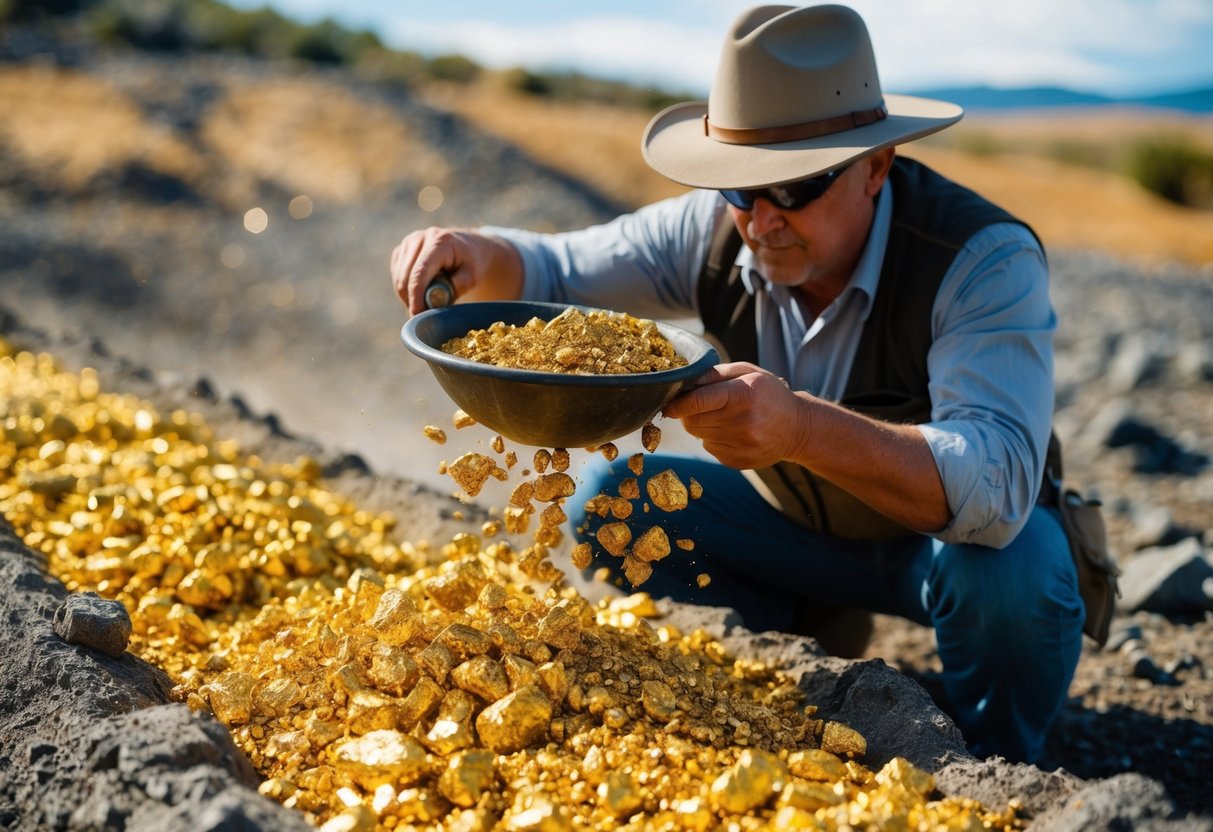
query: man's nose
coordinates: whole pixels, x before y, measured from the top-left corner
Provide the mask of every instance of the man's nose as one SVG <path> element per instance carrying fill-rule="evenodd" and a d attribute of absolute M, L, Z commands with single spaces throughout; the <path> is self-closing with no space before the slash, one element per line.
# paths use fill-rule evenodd
<path fill-rule="evenodd" d="M 773 231 L 777 230 L 786 225 L 786 221 L 781 210 L 776 208 L 767 198 L 763 197 L 756 200 L 750 214 L 749 232 L 751 237 L 762 237 Z"/>

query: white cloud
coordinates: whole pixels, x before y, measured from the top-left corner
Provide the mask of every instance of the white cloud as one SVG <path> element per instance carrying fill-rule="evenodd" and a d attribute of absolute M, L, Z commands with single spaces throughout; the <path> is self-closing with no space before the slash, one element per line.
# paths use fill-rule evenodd
<path fill-rule="evenodd" d="M 1167 79 L 1185 74 L 1199 78 L 1213 81 L 1213 59 L 1209 59 L 1207 44 L 1213 30 L 1213 4 L 1203 0 L 1022 0 L 1012 4 L 975 3 L 958 0 L 921 0 L 911 3 L 892 3 L 885 0 L 853 0 L 852 4 L 869 22 L 884 82 L 913 87 L 941 84 L 987 83 L 997 85 L 1049 84 L 1077 88 L 1132 89 L 1150 85 L 1152 78 Z"/>
<path fill-rule="evenodd" d="M 1213 61 L 1208 44 L 1213 42 L 1213 0 L 1017 0 L 1013 3 L 974 2 L 970 0 L 844 0 L 862 14 L 871 31 L 885 88 L 892 93 L 940 85 L 992 84 L 997 86 L 1054 85 L 1112 93 L 1143 91 L 1169 85 L 1213 83 Z M 364 0 L 279 0 L 280 7 L 309 16 L 339 12 L 366 26 L 376 22 L 385 39 L 394 45 L 431 53 L 459 52 L 492 67 L 575 68 L 593 74 L 707 93 L 723 37 L 733 18 L 758 0 L 618 0 L 611 14 L 563 5 L 557 15 L 552 5 L 519 0 L 486 17 L 490 3 L 467 3 L 454 0 L 410 12 L 402 6 Z"/>
<path fill-rule="evenodd" d="M 598 75 L 631 80 L 662 79 L 665 83 L 707 91 L 720 48 L 720 32 L 692 29 L 661 20 L 620 17 L 588 17 L 576 21 L 522 25 L 500 23 L 481 19 L 453 21 L 441 24 L 403 21 L 393 24 L 387 36 L 391 42 L 414 49 L 424 43 L 426 52 L 461 52 L 494 69 L 521 65 L 533 69 L 559 69 L 576 68 Z"/>

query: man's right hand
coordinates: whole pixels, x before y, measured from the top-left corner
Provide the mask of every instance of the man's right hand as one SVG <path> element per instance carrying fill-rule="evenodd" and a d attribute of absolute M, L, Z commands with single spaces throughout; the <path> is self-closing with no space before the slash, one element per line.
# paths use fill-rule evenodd
<path fill-rule="evenodd" d="M 432 227 L 407 234 L 391 254 L 389 269 L 394 291 L 412 315 L 426 310 L 424 298 L 425 290 L 439 274 L 446 274 L 452 282 L 457 298 L 467 297 L 481 300 L 519 298 L 522 286 L 522 261 L 514 247 L 506 241 L 470 230 Z"/>

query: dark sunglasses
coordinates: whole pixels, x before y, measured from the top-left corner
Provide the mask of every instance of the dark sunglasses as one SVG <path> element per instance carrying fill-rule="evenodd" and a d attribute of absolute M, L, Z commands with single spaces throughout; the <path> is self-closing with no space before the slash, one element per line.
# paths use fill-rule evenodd
<path fill-rule="evenodd" d="M 850 167 L 848 165 L 818 176 L 793 182 L 789 184 L 766 188 L 738 190 L 720 190 L 721 195 L 732 205 L 744 211 L 751 211 L 759 198 L 765 198 L 774 206 L 784 210 L 797 211 L 824 195 L 836 179 Z"/>

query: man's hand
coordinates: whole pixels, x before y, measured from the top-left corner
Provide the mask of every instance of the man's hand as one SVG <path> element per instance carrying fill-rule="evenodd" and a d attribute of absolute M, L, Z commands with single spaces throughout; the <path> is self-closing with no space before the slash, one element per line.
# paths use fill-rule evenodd
<path fill-rule="evenodd" d="M 705 450 L 725 465 L 739 469 L 765 467 L 782 460 L 795 458 L 807 443 L 811 431 L 807 393 L 793 393 L 783 379 L 750 363 L 720 364 L 696 380 L 694 388 L 681 394 L 664 407 L 663 415 L 681 420 L 685 429 L 702 441 Z"/>
<path fill-rule="evenodd" d="M 933 455 L 922 433 L 914 426 L 881 422 L 803 392 L 791 391 L 784 380 L 750 363 L 720 364 L 696 380 L 694 388 L 679 395 L 663 408 L 663 415 L 680 419 L 688 432 L 702 440 L 704 449 L 725 465 L 739 469 L 760 468 L 788 460 L 808 467 L 906 527 L 929 533 L 946 527 L 952 516 Z"/>
<path fill-rule="evenodd" d="M 424 293 L 436 276 L 443 273 L 449 276 L 458 297 L 474 297 L 481 300 L 498 299 L 516 299 L 520 295 L 522 283 L 522 263 L 517 251 L 505 241 L 470 230 L 432 227 L 408 234 L 392 252 L 389 265 L 390 277 L 396 294 L 413 315 L 425 310 Z"/>

